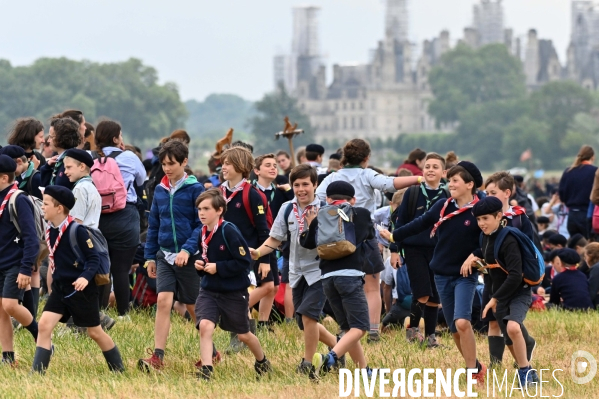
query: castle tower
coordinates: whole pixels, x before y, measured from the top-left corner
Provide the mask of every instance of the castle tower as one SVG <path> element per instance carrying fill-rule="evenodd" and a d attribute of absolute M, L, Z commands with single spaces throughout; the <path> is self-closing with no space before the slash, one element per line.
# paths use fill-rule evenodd
<path fill-rule="evenodd" d="M 407 0 L 387 0 L 385 19 L 385 37 L 389 37 L 402 43 L 408 41 L 409 34 L 408 29 L 409 17 L 407 7 Z"/>
<path fill-rule="evenodd" d="M 500 0 L 490 1 L 492 0 L 481 0 L 480 4 L 474 6 L 473 28 L 477 30 L 479 39 L 479 43 L 481 46 L 492 43 L 504 43 L 504 21 L 503 8 Z"/>

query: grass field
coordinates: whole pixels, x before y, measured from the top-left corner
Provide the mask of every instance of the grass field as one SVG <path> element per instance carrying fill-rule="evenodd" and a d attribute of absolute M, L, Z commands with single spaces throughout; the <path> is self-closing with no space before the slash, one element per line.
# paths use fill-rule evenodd
<path fill-rule="evenodd" d="M 18 368 L 0 367 L 0 398 L 198 398 L 333 398 L 339 396 L 339 378 L 335 373 L 326 376 L 318 383 L 311 383 L 306 376 L 296 374 L 295 369 L 303 352 L 302 336 L 295 325 L 276 325 L 274 333 L 259 332 L 259 337 L 275 371 L 257 383 L 253 368 L 254 360 L 248 350 L 237 355 L 226 356 L 216 368 L 214 381 L 201 383 L 194 376 L 194 364 L 199 358 L 198 334 L 192 325 L 175 316 L 166 352 L 166 369 L 161 373 L 144 374 L 136 369 L 137 358 L 146 357 L 146 349 L 153 346 L 153 317 L 147 312 L 133 312 L 129 323 L 117 323 L 110 333 L 120 349 L 128 369 L 122 376 L 109 373 L 99 348 L 89 338 L 60 330 L 53 336 L 57 350 L 46 376 L 29 375 L 34 351 L 34 344 L 28 332 L 23 330 L 16 333 L 15 346 L 19 363 Z M 575 384 L 570 377 L 570 358 L 576 350 L 588 351 L 599 359 L 599 313 L 584 314 L 544 312 L 528 314 L 527 327 L 538 343 L 533 366 L 538 369 L 563 369 L 555 374 L 563 388 L 553 380 L 543 385 L 543 395 L 571 398 L 599 398 L 599 375 L 586 385 Z M 372 368 L 439 368 L 443 369 L 463 367 L 463 361 L 448 335 L 440 338 L 445 347 L 427 351 L 405 342 L 403 330 L 383 335 L 381 342 L 364 346 L 369 363 Z M 480 335 L 477 339 L 480 360 L 486 363 L 488 359 L 486 337 Z M 216 342 L 218 348 L 223 349 L 228 343 L 228 333 L 217 329 Z M 512 359 L 505 350 L 504 366 L 512 373 Z M 336 328 L 334 323 L 324 323 L 333 333 Z M 487 397 L 487 390 L 481 390 L 478 397 Z M 520 391 L 514 391 L 513 397 L 522 397 Z M 323 353 L 326 349 L 320 344 L 319 350 Z"/>

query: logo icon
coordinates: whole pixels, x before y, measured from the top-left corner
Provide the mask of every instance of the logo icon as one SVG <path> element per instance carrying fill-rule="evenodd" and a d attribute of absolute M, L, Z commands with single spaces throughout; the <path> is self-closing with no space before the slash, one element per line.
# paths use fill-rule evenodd
<path fill-rule="evenodd" d="M 470 220 L 466 220 L 464 223 L 465 226 L 470 226 L 471 223 Z"/>
<path fill-rule="evenodd" d="M 571 361 L 571 366 L 570 370 L 572 379 L 574 383 L 579 384 L 585 384 L 591 381 L 595 376 L 597 372 L 597 362 L 593 355 L 586 351 L 579 350 L 572 354 Z M 582 377 L 581 375 L 585 373 L 588 373 Z"/>

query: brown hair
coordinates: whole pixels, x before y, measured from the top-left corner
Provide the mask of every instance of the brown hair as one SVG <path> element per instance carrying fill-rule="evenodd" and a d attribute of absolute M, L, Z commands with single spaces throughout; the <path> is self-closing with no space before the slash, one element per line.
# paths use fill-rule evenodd
<path fill-rule="evenodd" d="M 594 157 L 594 151 L 592 147 L 588 145 L 583 145 L 580 149 L 572 166 L 568 169 L 568 173 L 569 171 L 582 165 L 582 162 L 587 161 Z"/>
<path fill-rule="evenodd" d="M 364 161 L 371 154 L 371 150 L 370 146 L 368 142 L 362 139 L 353 139 L 346 143 L 343 149 L 343 156 L 341 162 L 341 164 L 345 166 L 350 165 L 358 165 Z"/>
<path fill-rule="evenodd" d="M 8 182 L 9 184 L 14 182 L 15 178 L 15 172 L 0 172 L 0 176 L 4 175 L 8 176 Z"/>
<path fill-rule="evenodd" d="M 189 150 L 187 146 L 183 142 L 176 140 L 172 140 L 174 141 L 169 141 L 162 146 L 158 155 L 161 165 L 167 155 L 171 161 L 175 161 L 181 164 L 188 158 Z"/>
<path fill-rule="evenodd" d="M 341 167 L 341 163 L 339 160 L 335 159 L 329 159 L 328 166 L 327 170 L 328 169 L 330 171 L 335 170 L 335 171 L 340 169 Z"/>
<path fill-rule="evenodd" d="M 402 203 L 406 190 L 407 192 L 407 187 L 403 189 L 399 190 L 393 194 L 392 198 L 391 203 L 399 205 Z"/>
<path fill-rule="evenodd" d="M 96 150 L 95 139 L 95 134 L 94 136 L 95 129 L 93 125 L 86 121 L 85 126 L 86 128 L 84 136 L 84 141 L 85 141 L 83 149 L 86 150 L 94 151 Z"/>
<path fill-rule="evenodd" d="M 15 121 L 7 140 L 8 144 L 20 146 L 27 151 L 35 148 L 35 138 L 44 128 L 43 124 L 38 120 L 34 118 L 20 118 Z"/>
<path fill-rule="evenodd" d="M 84 116 L 83 112 L 78 110 L 71 109 L 69 110 L 63 111 L 61 114 L 57 115 L 60 118 L 65 118 L 67 117 L 72 119 L 78 123 L 80 125 L 83 121 L 83 116 Z"/>
<path fill-rule="evenodd" d="M 98 124 L 96 128 L 95 139 L 95 143 L 97 147 L 99 156 L 104 156 L 102 149 L 109 146 L 114 146 L 114 139 L 118 139 L 121 134 L 121 125 L 115 121 L 109 120 L 103 120 Z"/>
<path fill-rule="evenodd" d="M 500 190 L 505 191 L 510 190 L 510 194 L 514 192 L 515 181 L 513 177 L 510 173 L 505 171 L 500 171 L 502 172 L 497 172 L 488 177 L 484 185 L 485 188 L 490 184 L 494 183 Z"/>
<path fill-rule="evenodd" d="M 291 186 L 296 180 L 305 178 L 309 177 L 311 182 L 314 184 L 316 184 L 318 180 L 317 172 L 315 168 L 308 164 L 300 164 L 291 170 L 289 177 Z"/>
<path fill-rule="evenodd" d="M 284 155 L 287 159 L 291 159 L 291 158 L 288 152 L 287 152 L 283 150 L 279 150 L 276 154 L 277 159 L 279 156 Z"/>
<path fill-rule="evenodd" d="M 129 144 L 128 144 L 126 145 L 125 146 L 125 150 L 131 151 L 133 153 L 139 158 L 139 160 L 143 162 L 142 156 L 140 151 L 139 148 L 133 145 Z"/>
<path fill-rule="evenodd" d="M 413 172 L 405 168 L 400 168 L 397 173 L 398 178 L 399 177 L 402 177 L 413 176 Z"/>
<path fill-rule="evenodd" d="M 298 164 L 300 164 L 302 163 L 301 158 L 306 156 L 306 151 L 305 147 L 302 147 L 298 149 L 296 153 L 296 159 Z"/>
<path fill-rule="evenodd" d="M 475 182 L 474 184 L 474 179 L 470 173 L 463 167 L 459 165 L 455 165 L 457 166 L 454 166 L 449 170 L 447 174 L 447 178 L 448 180 L 452 178 L 453 176 L 458 175 L 462 178 L 465 183 L 469 183 L 472 182 L 473 184 L 472 190 L 472 194 L 475 194 L 477 189 Z"/>
<path fill-rule="evenodd" d="M 191 140 L 191 139 L 189 135 L 185 130 L 181 129 L 177 129 L 172 132 L 168 137 L 163 137 L 165 138 L 161 139 L 161 144 L 164 144 L 172 140 L 177 140 L 182 142 L 188 146 Z"/>
<path fill-rule="evenodd" d="M 248 178 L 253 168 L 254 164 L 254 160 L 251 152 L 246 148 L 239 146 L 235 146 L 237 147 L 232 147 L 224 151 L 221 155 L 221 161 L 223 164 L 226 162 L 230 163 L 234 168 L 237 173 L 241 173 L 244 178 Z"/>
<path fill-rule="evenodd" d="M 431 152 L 432 153 L 428 153 L 425 158 L 425 162 L 432 159 L 440 161 L 443 169 L 445 169 L 446 164 L 446 160 L 442 156 L 437 153 Z"/>
<path fill-rule="evenodd" d="M 270 158 L 274 159 L 276 164 L 276 155 L 273 153 L 269 153 L 267 154 L 261 155 L 255 158 L 254 165 L 254 169 L 259 170 L 260 166 L 261 166 L 265 159 Z"/>
<path fill-rule="evenodd" d="M 589 258 L 590 262 L 588 266 L 591 267 L 596 264 L 599 263 L 599 243 L 595 242 L 591 243 L 589 243 L 585 248 L 585 253 Z"/>
<path fill-rule="evenodd" d="M 404 163 L 416 165 L 416 161 L 420 161 L 426 158 L 427 153 L 419 148 L 416 148 L 409 153 L 408 157 L 404 162 Z"/>
<path fill-rule="evenodd" d="M 195 205 L 197 209 L 204 200 L 209 199 L 212 207 L 216 210 L 223 208 L 222 216 L 226 213 L 227 207 L 227 203 L 220 189 L 216 188 L 212 188 L 207 190 L 201 194 L 196 198 Z"/>
<path fill-rule="evenodd" d="M 57 147 L 66 150 L 78 147 L 81 141 L 81 136 L 78 131 L 79 125 L 76 121 L 68 117 L 60 118 L 53 121 L 53 125 L 55 137 L 53 140 L 55 147 Z"/>
<path fill-rule="evenodd" d="M 446 170 L 450 169 L 458 163 L 458 158 L 455 152 L 453 151 L 448 151 L 445 158 Z"/>

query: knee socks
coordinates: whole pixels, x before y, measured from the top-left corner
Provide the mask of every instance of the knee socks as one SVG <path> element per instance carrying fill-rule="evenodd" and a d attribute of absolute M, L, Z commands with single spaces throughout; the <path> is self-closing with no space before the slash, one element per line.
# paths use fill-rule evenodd
<path fill-rule="evenodd" d="M 418 328 L 423 313 L 422 304 L 415 299 L 413 299 L 411 304 L 410 323 L 410 327 L 413 328 Z"/>
<path fill-rule="evenodd" d="M 431 306 L 424 306 L 424 313 L 423 311 L 425 337 L 435 334 L 437 324 L 438 312 L 438 308 Z"/>

